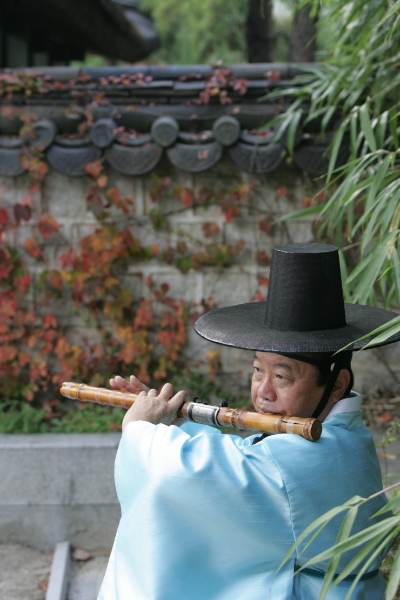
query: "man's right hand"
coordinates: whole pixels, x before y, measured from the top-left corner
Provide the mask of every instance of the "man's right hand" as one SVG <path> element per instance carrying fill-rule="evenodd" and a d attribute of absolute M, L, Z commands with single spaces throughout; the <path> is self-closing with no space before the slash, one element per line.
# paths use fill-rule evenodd
<path fill-rule="evenodd" d="M 115 378 L 110 379 L 110 383 L 111 387 L 119 391 L 132 393 L 137 394 L 143 391 L 148 392 L 150 388 L 138 380 L 135 376 L 131 375 L 128 381 L 120 376 L 117 375 Z"/>

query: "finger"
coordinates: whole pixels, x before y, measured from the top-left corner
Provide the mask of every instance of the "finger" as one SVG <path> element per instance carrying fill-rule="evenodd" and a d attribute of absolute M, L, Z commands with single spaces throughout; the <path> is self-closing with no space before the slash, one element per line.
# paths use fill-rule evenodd
<path fill-rule="evenodd" d="M 129 385 L 127 381 L 123 378 L 122 377 L 117 375 L 115 378 L 111 378 L 109 381 L 111 387 L 118 389 L 125 389 Z"/>
<path fill-rule="evenodd" d="M 136 392 L 139 391 L 149 391 L 149 387 L 147 386 L 139 380 L 136 376 L 132 375 L 131 375 L 129 379 L 129 382 Z"/>
<path fill-rule="evenodd" d="M 158 396 L 164 400 L 169 400 L 170 397 L 173 390 L 173 388 L 171 384 L 169 383 L 165 383 L 161 388 Z"/>
<path fill-rule="evenodd" d="M 169 401 L 169 407 L 175 415 L 182 406 L 185 401 L 186 396 L 186 392 L 183 390 L 181 390 L 173 396 L 172 397 Z"/>
<path fill-rule="evenodd" d="M 155 397 L 157 396 L 157 390 L 153 389 L 151 389 L 147 392 L 147 396 L 150 397 L 150 396 Z"/>

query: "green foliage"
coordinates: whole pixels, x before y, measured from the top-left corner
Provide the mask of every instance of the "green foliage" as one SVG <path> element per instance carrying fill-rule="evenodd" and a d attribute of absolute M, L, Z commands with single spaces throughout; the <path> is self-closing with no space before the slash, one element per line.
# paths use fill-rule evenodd
<path fill-rule="evenodd" d="M 154 184 L 149 196 L 154 204 L 146 223 L 140 220 L 141 233 L 157 234 L 157 244 L 146 245 L 136 235 L 133 199 L 123 197 L 119 189 L 109 185 L 101 160 L 87 164 L 88 185 L 86 204 L 98 221 L 91 232 L 74 244 L 65 237 L 57 253 L 50 258 L 48 239 L 54 239 L 56 246 L 61 224 L 50 214 L 44 211 L 39 217 L 32 209 L 32 196 L 39 191 L 39 183 L 47 174 L 47 165 L 39 154 L 25 159 L 33 181 L 23 201 L 12 208 L 0 205 L 0 397 L 7 401 L 0 409 L 0 428 L 2 432 L 85 431 L 107 431 L 119 426 L 109 410 L 99 407 L 70 411 L 59 391 L 63 381 L 83 382 L 96 387 L 107 386 L 108 379 L 115 374 L 133 373 L 142 381 L 158 387 L 184 366 L 183 351 L 192 310 L 197 315 L 212 306 L 212 296 L 195 306 L 170 295 L 168 282 L 155 282 L 140 270 L 149 261 L 173 265 L 182 272 L 207 266 L 221 269 L 239 259 L 244 245 L 243 239 L 230 244 L 216 243 L 221 236 L 219 224 L 206 221 L 196 235 L 174 229 L 172 216 L 196 207 L 200 209 L 218 205 L 227 223 L 241 214 L 241 208 L 258 186 L 258 181 L 212 189 L 170 188 L 170 178 L 153 176 Z M 261 235 L 270 235 L 271 217 L 268 208 L 259 210 Z M 209 373 L 215 377 L 220 368 L 218 351 L 212 351 L 205 361 Z M 20 237 L 14 248 L 9 244 L 10 234 L 25 226 L 30 223 L 30 237 Z M 176 196 L 176 208 L 167 212 L 159 201 L 164 194 Z M 79 320 L 79 326 L 72 324 L 68 314 Z"/>
<path fill-rule="evenodd" d="M 274 97 L 292 98 L 293 102 L 289 110 L 278 117 L 271 125 L 280 126 L 280 135 L 287 134 L 289 150 L 293 150 L 296 132 L 300 126 L 306 129 L 314 123 L 321 124 L 328 146 L 329 165 L 322 185 L 326 201 L 322 204 L 314 200 L 312 205 L 290 217 L 298 218 L 311 212 L 319 213 L 319 227 L 340 247 L 346 301 L 381 304 L 387 307 L 400 307 L 400 162 L 399 157 L 400 113 L 400 78 L 398 66 L 400 58 L 400 1 L 377 0 L 373 2 L 337 0 L 327 0 L 322 4 L 325 22 L 335 23 L 336 29 L 329 29 L 332 34 L 329 57 L 323 65 L 306 69 L 301 79 L 303 87 L 277 92 Z M 324 598 L 329 588 L 351 572 L 358 571 L 360 575 L 368 568 L 368 557 L 380 552 L 400 534 L 400 495 L 395 495 L 385 510 L 394 509 L 396 514 L 351 536 L 351 526 L 359 507 L 369 499 L 355 498 L 321 517 L 306 530 L 286 557 L 285 562 L 298 544 L 309 535 L 318 535 L 333 516 L 342 512 L 346 513 L 336 544 L 322 555 L 316 556 L 303 567 L 311 566 L 329 557 L 330 561 L 320 600 Z M 398 546 L 393 546 L 389 563 L 390 575 L 385 600 L 394 600 L 400 581 L 400 551 Z M 347 550 L 358 547 L 359 551 L 335 581 L 333 576 L 341 554 Z M 385 327 L 375 331 L 375 342 L 381 343 L 400 329 L 399 316 Z M 338 157 L 348 151 L 347 160 L 339 168 Z M 394 438 L 399 430 L 395 428 L 388 437 Z M 310 0 L 305 4 L 317 6 L 317 1 Z M 345 599 L 351 598 L 353 585 Z"/>
<path fill-rule="evenodd" d="M 32 433 L 42 433 L 45 429 L 44 420 L 45 422 L 45 411 L 42 409 L 35 408 L 27 402 L 6 401 L 0 403 L 0 434 L 17 433 L 29 434 Z"/>
<path fill-rule="evenodd" d="M 174 64 L 193 64 L 210 63 L 220 60 L 228 64 L 240 62 L 245 62 L 246 46 L 245 42 L 244 27 L 247 9 L 247 3 L 240 0 L 144 0 L 141 4 L 141 8 L 150 11 L 161 39 L 161 50 L 151 55 L 151 62 L 162 62 Z"/>
<path fill-rule="evenodd" d="M 119 408 L 96 405 L 97 404 L 85 404 L 81 405 L 77 404 L 75 407 L 69 410 L 63 417 L 53 418 L 47 426 L 47 431 L 54 433 L 102 433 L 117 432 L 121 431 L 122 420 L 125 414 L 125 410 Z"/>
<path fill-rule="evenodd" d="M 15 401 L 0 402 L 0 434 L 26 434 L 49 433 L 107 433 L 113 431 L 121 431 L 121 425 L 125 410 L 116 408 L 112 409 L 108 407 L 90 404 L 77 404 L 61 415 L 54 417 L 47 415 L 45 410 L 32 406 L 28 401 Z"/>
<path fill-rule="evenodd" d="M 379 447 L 384 447 L 395 441 L 400 433 L 400 418 L 396 418 L 391 422 L 384 435 L 381 439 L 376 445 Z"/>
<path fill-rule="evenodd" d="M 319 226 L 341 249 L 348 273 L 344 283 L 345 300 L 352 302 L 382 304 L 387 307 L 400 307 L 400 171 L 399 167 L 400 103 L 400 77 L 398 67 L 400 56 L 400 1 L 377 0 L 370 3 L 359 0 L 350 3 L 341 0 L 325 3 L 326 17 L 337 24 L 330 58 L 320 66 L 306 69 L 301 79 L 303 87 L 277 92 L 275 96 L 293 98 L 291 109 L 275 120 L 275 124 L 280 126 L 280 135 L 287 134 L 289 148 L 293 149 L 295 133 L 300 125 L 306 129 L 314 122 L 320 123 L 331 143 L 329 149 L 329 165 L 323 185 L 327 201 L 314 207 L 319 214 Z M 392 323 L 390 333 L 379 332 L 381 342 L 400 327 L 398 323 Z M 347 151 L 349 155 L 343 166 L 337 167 L 337 158 Z"/>
<path fill-rule="evenodd" d="M 397 537 L 400 532 L 400 493 L 395 493 L 384 508 L 377 512 L 376 516 L 389 513 L 384 519 L 352 535 L 351 531 L 359 509 L 364 504 L 379 494 L 374 494 L 368 498 L 354 497 L 340 506 L 332 509 L 311 523 L 299 537 L 290 549 L 279 567 L 278 571 L 287 563 L 302 544 L 308 540 L 299 556 L 309 545 L 316 536 L 320 535 L 327 524 L 339 514 L 345 514 L 334 546 L 315 556 L 304 564 L 299 570 L 311 567 L 329 558 L 329 562 L 319 600 L 324 600 L 328 592 L 346 577 L 356 570 L 357 574 L 344 600 L 350 600 L 355 587 L 363 574 L 367 572 L 375 558 L 381 554 Z M 400 581 L 400 547 L 396 552 L 393 557 L 386 593 L 385 600 L 394 600 Z M 358 552 L 348 563 L 337 578 L 334 577 L 340 560 L 343 554 L 360 547 Z M 379 493 L 387 493 L 394 490 L 399 491 L 400 483 L 397 483 Z"/>

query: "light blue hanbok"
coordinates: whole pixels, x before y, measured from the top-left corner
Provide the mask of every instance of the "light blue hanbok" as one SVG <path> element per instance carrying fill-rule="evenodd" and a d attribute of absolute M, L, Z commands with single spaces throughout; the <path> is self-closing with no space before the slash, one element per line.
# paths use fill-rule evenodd
<path fill-rule="evenodd" d="M 238 436 L 224 435 L 214 428 L 187 423 L 181 427 L 157 425 L 139 421 L 128 424 L 123 433 L 115 462 L 115 480 L 122 516 L 98 600 L 317 600 L 323 580 L 313 574 L 294 575 L 295 558 L 276 574 L 277 570 L 289 549 L 306 527 L 320 515 L 357 494 L 366 497 L 382 489 L 381 473 L 370 431 L 362 424 L 361 398 L 357 395 L 337 403 L 323 424 L 323 433 L 319 442 L 312 443 L 296 435 L 284 434 L 270 436 L 252 446 L 254 436 L 244 439 Z M 383 600 L 385 583 L 380 573 L 360 582 L 351 597 L 358 600 Z M 340 517 L 329 524 L 299 559 L 301 563 L 334 544 L 341 521 Z M 381 495 L 363 506 L 353 530 L 359 530 L 373 522 L 370 518 L 387 500 Z M 328 600 L 343 600 L 352 582 L 342 582 L 328 593 Z M 379 558 L 369 566 L 369 573 L 379 568 Z M 349 556 L 337 566 L 340 573 Z M 325 571 L 328 563 L 321 563 L 318 568 Z"/>

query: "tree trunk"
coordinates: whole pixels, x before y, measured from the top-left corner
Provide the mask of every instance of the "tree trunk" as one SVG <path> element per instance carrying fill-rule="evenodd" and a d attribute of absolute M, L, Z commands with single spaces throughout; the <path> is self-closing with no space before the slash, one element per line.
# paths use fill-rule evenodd
<path fill-rule="evenodd" d="M 315 58 L 317 25 L 318 19 L 318 13 L 310 17 L 311 7 L 302 7 L 297 9 L 296 10 L 293 25 L 290 37 L 290 41 L 289 62 L 314 62 Z"/>
<path fill-rule="evenodd" d="M 248 62 L 253 63 L 267 63 L 272 61 L 272 51 L 274 43 L 272 7 L 272 0 L 248 0 L 248 11 L 246 23 L 246 37 Z"/>

